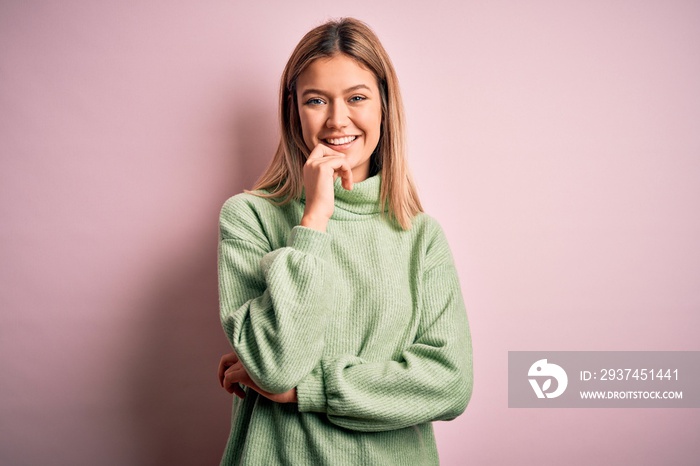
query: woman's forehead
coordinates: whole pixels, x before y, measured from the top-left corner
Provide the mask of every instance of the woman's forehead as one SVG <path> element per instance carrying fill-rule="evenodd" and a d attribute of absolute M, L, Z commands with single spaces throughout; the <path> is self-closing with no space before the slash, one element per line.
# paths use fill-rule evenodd
<path fill-rule="evenodd" d="M 376 89 L 376 76 L 356 60 L 343 54 L 338 54 L 331 57 L 327 57 L 317 59 L 307 66 L 305 70 L 299 75 L 297 82 L 297 89 L 303 91 L 302 87 L 327 88 L 326 90 L 352 90 L 352 88 L 362 85 L 367 86 L 371 90 Z"/>

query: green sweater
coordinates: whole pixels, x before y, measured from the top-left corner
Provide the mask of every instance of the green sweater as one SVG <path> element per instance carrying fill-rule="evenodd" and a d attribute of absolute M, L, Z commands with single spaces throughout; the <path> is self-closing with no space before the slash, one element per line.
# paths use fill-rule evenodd
<path fill-rule="evenodd" d="M 464 411 L 472 393 L 471 340 L 458 278 L 446 239 L 437 221 L 422 213 L 414 218 L 411 230 L 400 230 L 379 214 L 380 175 L 355 184 L 352 192 L 343 189 L 338 178 L 335 184 L 335 210 L 325 233 L 300 226 L 305 198 L 280 207 L 252 194 L 239 194 L 227 200 L 220 214 L 219 269 L 220 314 L 224 330 L 252 379 L 263 389 L 278 394 L 297 387 L 298 404 L 276 404 L 246 387 L 247 396 L 242 400 L 234 396 L 231 434 L 221 463 L 225 465 L 438 465 L 438 457 L 431 421 L 453 419 Z"/>

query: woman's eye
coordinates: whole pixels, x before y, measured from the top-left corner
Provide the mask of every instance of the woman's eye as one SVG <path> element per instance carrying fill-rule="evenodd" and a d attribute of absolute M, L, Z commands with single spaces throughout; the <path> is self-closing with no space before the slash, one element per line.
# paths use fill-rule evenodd
<path fill-rule="evenodd" d="M 312 105 L 319 105 L 323 104 L 323 100 L 319 98 L 314 98 L 307 100 L 307 102 L 305 103 Z"/>
<path fill-rule="evenodd" d="M 350 98 L 351 103 L 352 102 L 357 102 L 367 99 L 363 96 L 354 96 Z"/>

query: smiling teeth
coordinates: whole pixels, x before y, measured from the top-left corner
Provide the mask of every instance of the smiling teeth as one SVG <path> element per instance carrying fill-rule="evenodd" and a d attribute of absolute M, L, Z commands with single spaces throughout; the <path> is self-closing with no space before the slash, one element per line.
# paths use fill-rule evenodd
<path fill-rule="evenodd" d="M 325 139 L 326 142 L 333 145 L 341 145 L 349 143 L 355 140 L 357 136 L 349 136 L 347 137 L 331 139 Z"/>

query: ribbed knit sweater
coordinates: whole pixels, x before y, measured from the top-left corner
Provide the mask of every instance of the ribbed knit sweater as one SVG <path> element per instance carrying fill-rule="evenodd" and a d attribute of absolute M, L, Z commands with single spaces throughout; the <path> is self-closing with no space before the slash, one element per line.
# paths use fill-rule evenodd
<path fill-rule="evenodd" d="M 252 194 L 237 194 L 226 201 L 220 215 L 219 268 L 220 317 L 225 333 L 252 379 L 263 389 L 278 394 L 297 387 L 298 403 L 277 404 L 246 387 L 246 398 L 233 397 L 232 426 L 222 465 L 433 465 L 439 463 L 431 421 L 453 419 L 464 411 L 472 392 L 471 340 L 458 278 L 447 241 L 438 223 L 423 212 L 415 217 L 410 230 L 401 230 L 380 214 L 379 194 L 381 179 L 379 174 L 356 184 L 350 192 L 335 181 L 335 209 L 325 232 L 299 226 L 306 198 L 280 206 Z"/>

